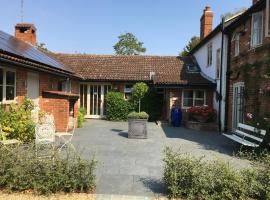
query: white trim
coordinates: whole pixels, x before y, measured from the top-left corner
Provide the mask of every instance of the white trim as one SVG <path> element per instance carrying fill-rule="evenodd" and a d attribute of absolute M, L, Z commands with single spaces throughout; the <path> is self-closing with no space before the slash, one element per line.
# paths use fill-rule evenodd
<path fill-rule="evenodd" d="M 213 43 L 211 42 L 207 44 L 207 67 L 211 67 L 213 64 Z M 210 48 L 211 46 L 211 52 L 209 52 Z M 210 58 L 211 55 L 211 60 Z"/>
<path fill-rule="evenodd" d="M 1 102 L 0 100 L 0 104 L 8 104 L 15 103 L 16 101 L 17 94 L 16 92 L 17 76 L 16 69 L 11 68 L 7 67 L 4 67 L 0 66 L 0 69 L 4 70 L 3 71 L 3 86 L 2 84 L 3 88 L 3 98 Z M 7 71 L 12 72 L 16 73 L 15 74 L 14 81 L 14 99 L 12 100 L 6 100 L 6 86 L 7 88 L 6 79 L 6 73 Z"/>
<path fill-rule="evenodd" d="M 258 47 L 262 45 L 263 41 L 264 34 L 262 33 L 264 33 L 263 28 L 264 21 L 263 18 L 264 18 L 263 11 L 260 11 L 252 14 L 251 27 L 251 35 L 250 48 L 253 49 Z M 256 15 L 261 15 L 262 19 L 262 24 L 261 31 L 262 29 L 261 34 L 261 40 L 259 44 L 254 45 L 253 42 L 254 27 L 253 24 L 254 16 Z"/>
<path fill-rule="evenodd" d="M 270 0 L 266 0 L 266 13 L 265 28 L 265 35 L 266 37 L 270 37 Z"/>
<path fill-rule="evenodd" d="M 234 116 L 235 106 L 235 97 L 236 99 L 235 94 L 235 88 L 245 87 L 245 86 L 244 82 L 236 82 L 238 83 L 234 83 L 233 86 L 233 94 L 232 109 L 232 128 L 234 131 L 237 127 L 239 122 L 236 123 L 236 127 L 234 127 L 235 115 Z"/>

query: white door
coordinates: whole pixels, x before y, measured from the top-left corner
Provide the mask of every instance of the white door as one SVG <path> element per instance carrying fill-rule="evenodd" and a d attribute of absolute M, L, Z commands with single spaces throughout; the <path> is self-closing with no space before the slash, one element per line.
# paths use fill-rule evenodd
<path fill-rule="evenodd" d="M 39 74 L 37 73 L 28 72 L 27 75 L 27 97 L 33 100 L 35 105 L 38 105 L 39 95 Z"/>
<path fill-rule="evenodd" d="M 233 86 L 233 98 L 232 123 L 232 127 L 234 131 L 237 127 L 238 122 L 239 123 L 243 123 L 244 121 L 244 82 L 238 82 L 240 83 L 235 83 Z"/>
<path fill-rule="evenodd" d="M 85 102 L 85 98 L 81 99 L 83 107 L 85 108 L 85 104 L 86 106 L 87 114 L 86 118 L 87 117 L 92 118 L 102 118 L 106 117 L 106 107 L 105 96 L 110 89 L 111 89 L 111 85 L 109 84 L 87 84 L 83 84 L 84 87 L 83 88 L 87 87 L 87 89 L 84 89 L 82 92 L 82 96 L 88 95 L 87 96 L 86 104 L 84 102 Z M 84 93 L 88 92 L 87 93 L 87 94 Z"/>

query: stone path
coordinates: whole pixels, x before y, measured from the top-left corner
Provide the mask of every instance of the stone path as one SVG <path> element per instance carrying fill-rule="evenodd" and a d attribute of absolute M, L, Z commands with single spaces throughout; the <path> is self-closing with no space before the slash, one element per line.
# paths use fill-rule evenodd
<path fill-rule="evenodd" d="M 247 166 L 249 162 L 232 157 L 234 147 L 232 143 L 222 136 L 217 133 L 211 133 L 194 131 L 181 128 L 177 128 L 165 126 L 159 126 L 154 123 L 148 123 L 148 129 L 149 139 L 127 139 L 127 131 L 128 127 L 126 122 L 112 122 L 100 120 L 90 120 L 85 123 L 84 127 L 76 130 L 73 142 L 84 158 L 91 158 L 94 154 L 99 163 L 97 171 L 97 194 L 102 195 L 126 195 L 144 197 L 155 197 L 164 196 L 166 193 L 162 182 L 163 162 L 163 151 L 166 146 L 169 146 L 184 153 L 189 153 L 197 157 L 205 156 L 206 159 L 222 159 L 237 168 L 241 168 Z"/>

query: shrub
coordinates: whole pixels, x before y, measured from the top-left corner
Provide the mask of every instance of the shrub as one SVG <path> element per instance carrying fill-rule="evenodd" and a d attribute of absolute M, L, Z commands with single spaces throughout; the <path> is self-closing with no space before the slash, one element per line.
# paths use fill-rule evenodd
<path fill-rule="evenodd" d="M 152 90 L 151 90 L 142 98 L 141 103 L 141 111 L 144 111 L 149 114 L 149 121 L 157 121 L 161 116 L 162 107 L 163 99 L 163 94 L 162 96 L 156 92 Z"/>
<path fill-rule="evenodd" d="M 145 112 L 139 112 L 141 113 L 135 112 L 130 112 L 132 113 L 128 114 L 128 118 L 131 119 L 148 119 L 149 117 L 149 115 Z"/>
<path fill-rule="evenodd" d="M 34 131 L 35 125 L 31 116 L 31 112 L 33 108 L 33 103 L 31 100 L 25 99 L 23 103 L 20 105 L 16 105 L 12 104 L 6 109 L 1 108 L 0 111 L 0 123 L 5 134 L 7 139 L 17 139 L 25 143 L 27 142 L 31 142 L 34 138 Z"/>
<path fill-rule="evenodd" d="M 83 124 L 85 121 L 86 110 L 83 108 L 79 108 L 78 113 L 78 122 L 77 120 L 78 126 L 79 128 L 83 126 Z"/>
<path fill-rule="evenodd" d="M 176 153 L 169 149 L 166 149 L 164 161 L 165 163 L 164 176 L 164 180 L 168 190 L 169 196 L 175 198 L 182 197 L 190 199 L 213 199 L 217 200 L 222 199 L 241 199 L 245 197 L 245 190 L 244 192 L 245 185 L 244 181 L 240 173 L 233 170 L 226 164 L 217 160 L 213 163 L 208 163 L 196 158 L 190 156 L 186 156 Z"/>
<path fill-rule="evenodd" d="M 108 92 L 106 96 L 106 112 L 107 118 L 108 120 L 117 121 L 122 121 L 127 120 L 127 117 L 129 113 L 133 110 L 133 105 L 128 101 L 124 100 L 124 96 L 123 93 L 117 92 Z"/>
<path fill-rule="evenodd" d="M 31 145 L 23 148 L 21 147 L 15 148 L 10 150 L 0 147 L 0 161 L 1 165 L 0 172 L 0 188 L 10 191 L 26 191 L 31 190 L 35 193 L 40 194 L 49 194 L 59 192 L 92 192 L 95 188 L 95 176 L 94 172 L 96 167 L 96 161 L 92 159 L 89 161 L 81 159 L 78 155 L 69 153 L 67 157 L 64 158 L 57 154 L 55 154 L 54 159 L 41 159 L 36 157 L 35 150 Z"/>

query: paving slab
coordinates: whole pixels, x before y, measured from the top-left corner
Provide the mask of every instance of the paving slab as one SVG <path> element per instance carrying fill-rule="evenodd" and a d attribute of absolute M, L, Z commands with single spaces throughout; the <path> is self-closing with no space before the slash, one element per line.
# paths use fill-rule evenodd
<path fill-rule="evenodd" d="M 233 153 L 236 148 L 235 144 L 228 140 L 218 133 L 212 132 L 204 132 L 166 126 L 161 126 L 154 123 L 148 123 L 148 139 L 127 139 L 128 122 L 113 122 L 102 120 L 88 120 L 83 127 L 76 130 L 73 142 L 80 153 L 84 158 L 89 159 L 94 156 L 98 161 L 97 174 L 97 199 L 147 199 L 155 197 L 166 196 L 166 191 L 162 180 L 163 168 L 163 164 L 162 160 L 164 155 L 163 150 L 168 146 L 180 152 L 189 154 L 196 157 L 204 157 L 208 160 L 219 159 L 229 163 L 234 167 L 241 168 L 249 166 L 249 162 L 244 160 L 239 159 L 233 156 Z"/>

